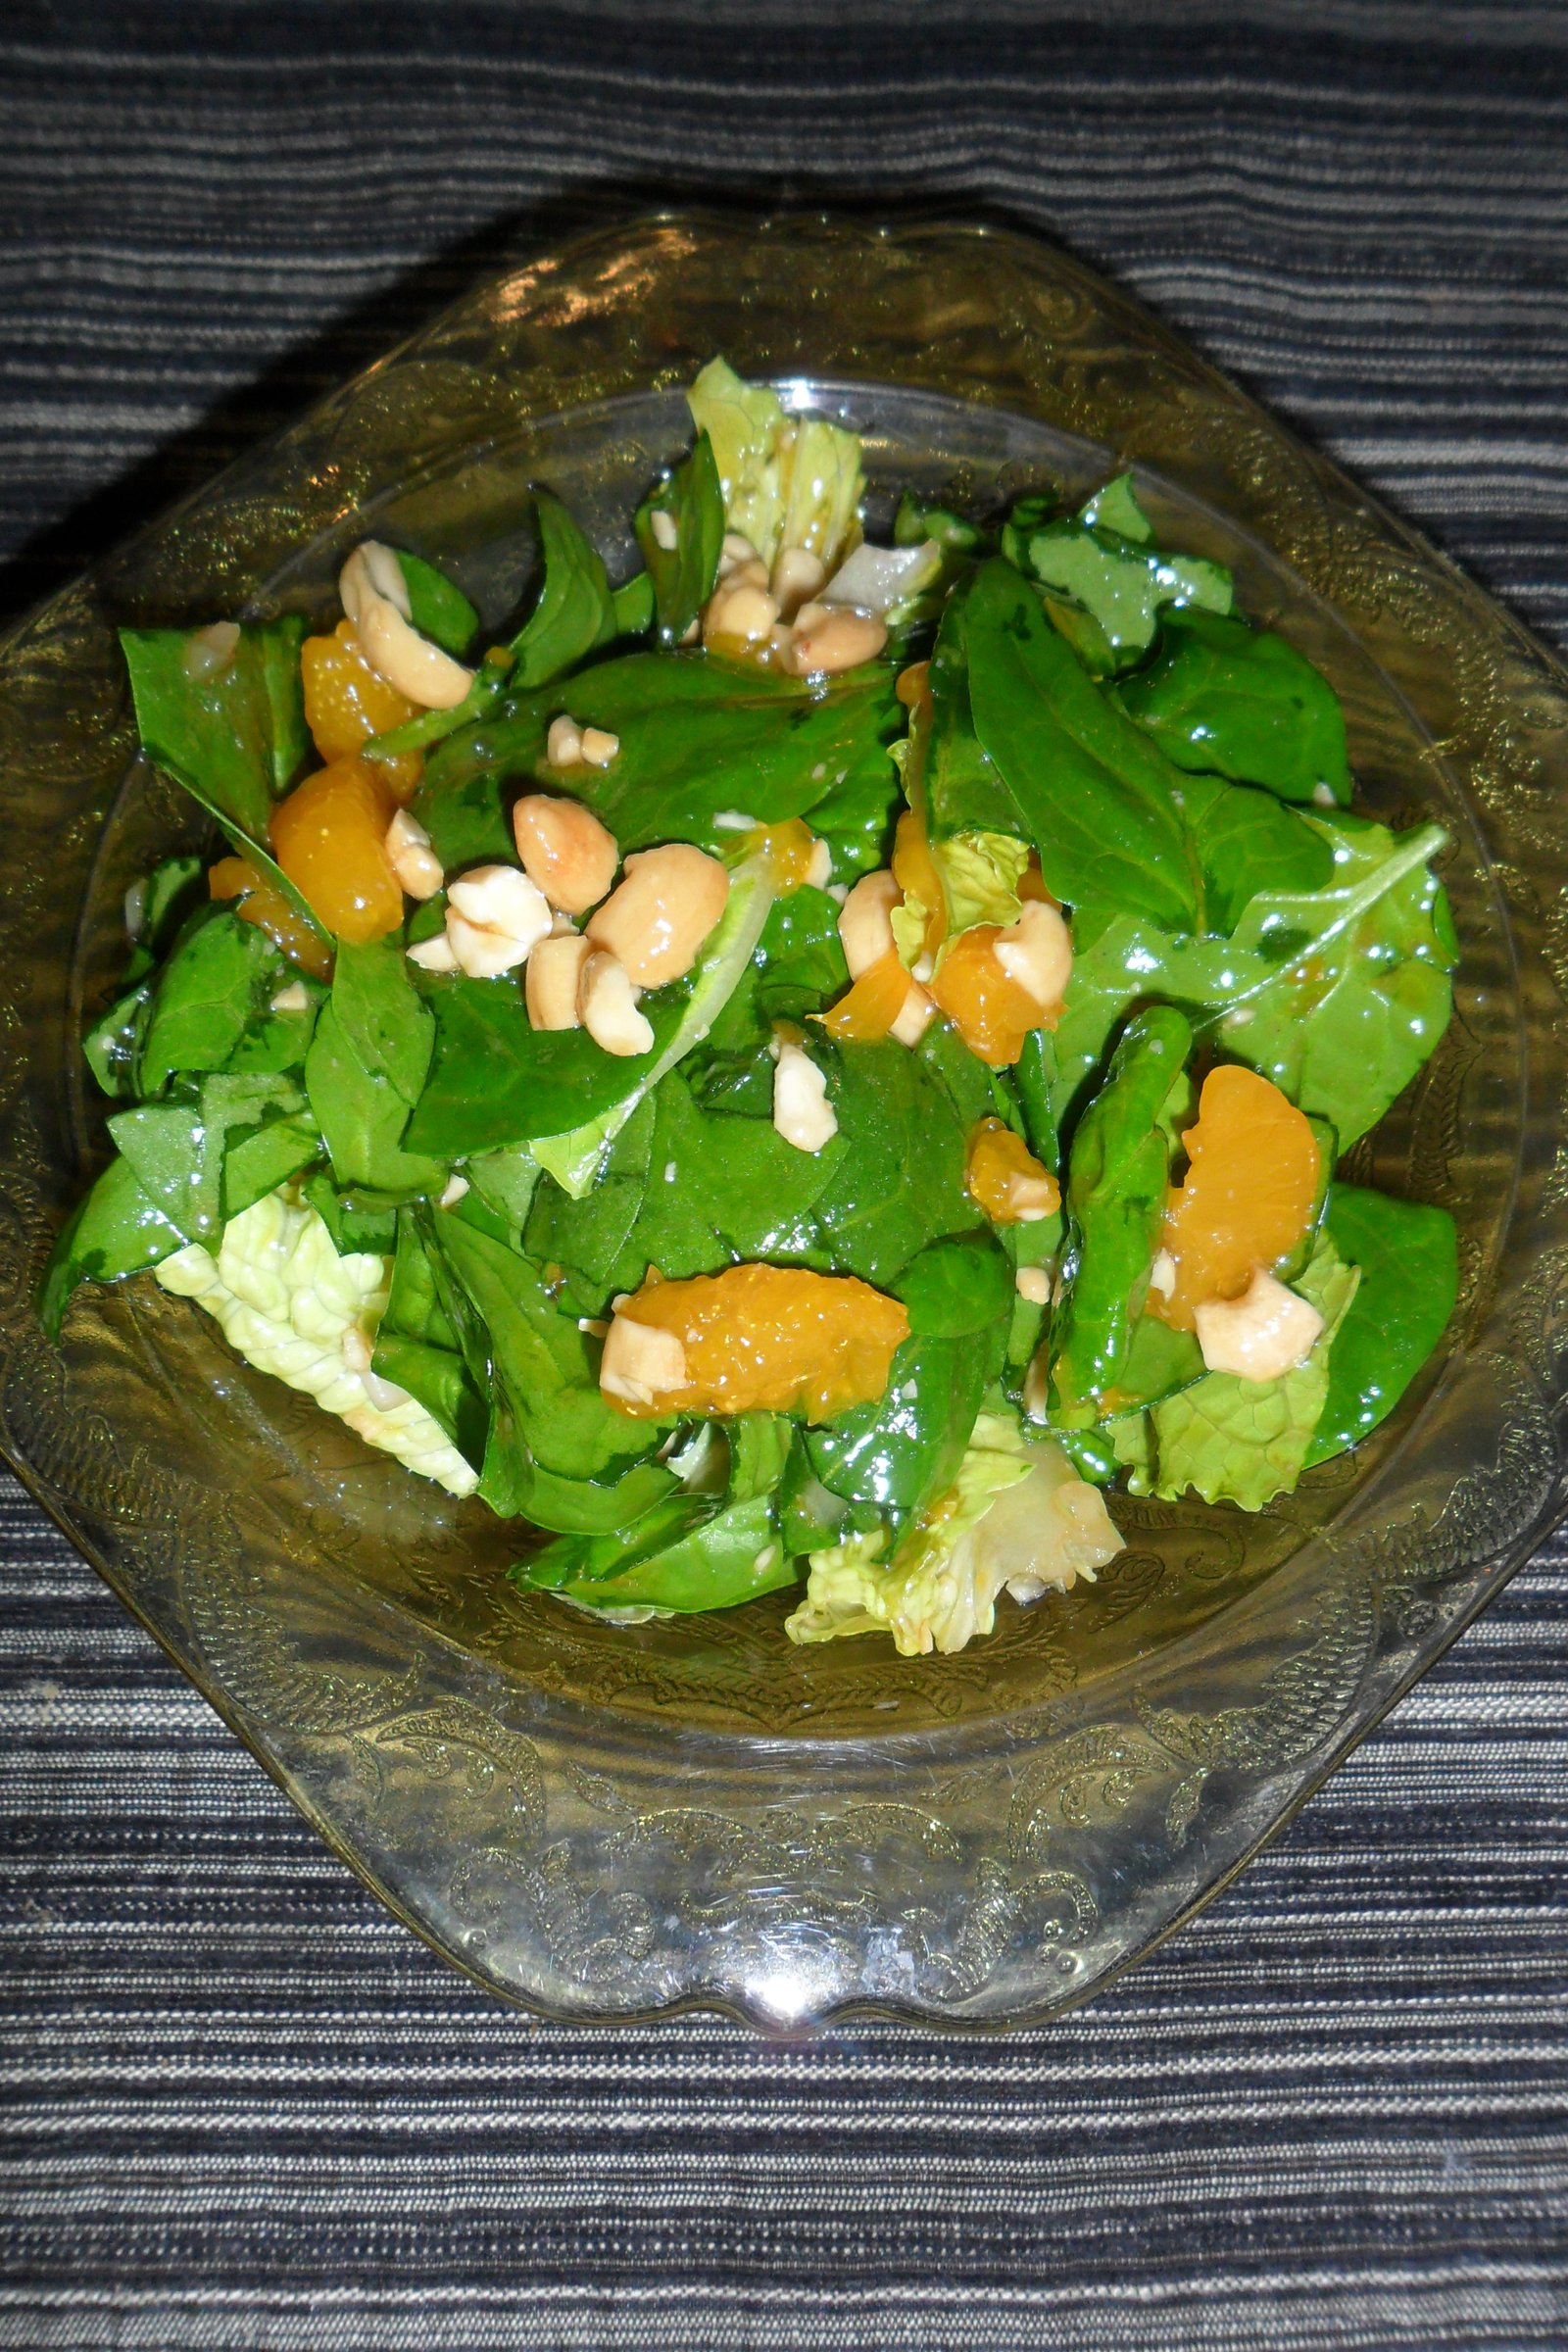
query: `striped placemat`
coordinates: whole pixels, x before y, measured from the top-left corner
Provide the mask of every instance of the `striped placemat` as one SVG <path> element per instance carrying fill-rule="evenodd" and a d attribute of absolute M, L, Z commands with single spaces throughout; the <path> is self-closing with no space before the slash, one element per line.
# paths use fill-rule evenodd
<path fill-rule="evenodd" d="M 866 2026 L 817 2042 L 767 2044 L 716 2020 L 584 2034 L 506 2012 L 434 1960 L 358 1887 L 19 1492 L 0 1485 L 0 2346 L 188 2347 L 829 2347 L 883 2352 L 1046 2347 L 1560 2347 L 1568 2338 L 1568 1601 L 1558 1550 L 1538 1560 L 1225 1898 L 1090 2009 L 1047 2031 L 991 2042 Z M 334 0 L 13 0 L 0 32 L 0 595 L 17 609 L 487 270 L 600 206 L 746 191 L 1007 210 L 1127 279 L 1231 369 L 1376 486 L 1556 643 L 1568 644 L 1568 11 L 1509 5 L 1041 5 L 738 0 L 523 7 Z"/>

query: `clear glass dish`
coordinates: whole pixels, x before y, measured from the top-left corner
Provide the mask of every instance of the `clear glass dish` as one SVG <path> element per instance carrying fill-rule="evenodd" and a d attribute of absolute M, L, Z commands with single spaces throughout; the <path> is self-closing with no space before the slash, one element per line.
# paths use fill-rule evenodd
<path fill-rule="evenodd" d="M 1 1314 L 3 1446 L 24 1480 L 340 1854 L 423 1936 L 498 1992 L 586 2022 L 717 2005 L 773 2028 L 865 2010 L 974 2027 L 1032 2022 L 1082 1998 L 1216 1890 L 1479 1609 L 1562 1512 L 1568 1204 L 1563 1011 L 1568 700 L 1563 671 L 1500 610 L 1125 297 L 1047 246 L 978 229 L 679 216 L 605 231 L 488 284 L 33 616 L 0 648 L 7 890 L 0 915 L 0 1200 L 11 1234 Z M 1126 463 L 1168 541 L 1231 563 L 1248 611 L 1290 631 L 1345 699 L 1363 806 L 1401 824 L 1437 816 L 1453 837 L 1446 870 L 1463 949 L 1454 1024 L 1415 1090 L 1355 1155 L 1352 1174 L 1452 1210 L 1461 1231 L 1461 1303 L 1443 1356 L 1357 1457 L 1323 1466 L 1258 1518 L 1198 1504 L 1117 1503 L 1130 1547 L 1094 1588 L 1018 1610 L 958 1657 L 905 1662 L 875 1639 L 800 1652 L 783 1640 L 784 1598 L 680 1624 L 611 1630 L 503 1581 L 516 1533 L 424 1486 L 229 1354 L 212 1323 L 145 1282 L 83 1297 L 51 1349 L 31 1306 L 48 1245 L 101 1150 L 102 1118 L 76 1039 L 122 958 L 121 895 L 153 855 L 204 839 L 198 813 L 136 760 L 114 624 L 324 605 L 346 549 L 371 530 L 452 566 L 490 620 L 511 607 L 533 563 L 528 485 L 546 481 L 628 563 L 631 503 L 687 430 L 678 388 L 715 351 L 864 431 L 874 507 L 906 483 L 974 497 L 1050 481 L 1084 489 Z"/>

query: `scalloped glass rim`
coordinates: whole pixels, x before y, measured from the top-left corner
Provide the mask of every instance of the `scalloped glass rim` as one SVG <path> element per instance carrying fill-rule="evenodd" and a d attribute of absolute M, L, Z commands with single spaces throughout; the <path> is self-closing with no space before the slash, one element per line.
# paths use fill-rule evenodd
<path fill-rule="evenodd" d="M 1568 716 L 1563 671 L 1508 615 L 1121 293 L 1042 243 L 980 228 L 679 215 L 607 228 L 491 281 L 44 608 L 0 646 L 0 746 L 17 884 L 1 909 L 0 1195 L 11 1226 L 0 1437 L 19 1473 L 339 1853 L 436 1948 L 499 1992 L 553 2016 L 600 2022 L 709 2005 L 776 2029 L 866 2010 L 974 2028 L 1037 2021 L 1085 1996 L 1220 1887 L 1510 1574 L 1561 1513 L 1568 1194 L 1560 987 Z M 869 1642 L 791 1653 L 770 1607 L 615 1636 L 501 1583 L 506 1541 L 232 1359 L 191 1311 L 141 1284 L 77 1307 L 56 1351 L 31 1316 L 36 1274 L 100 1131 L 74 1051 L 83 1009 L 114 976 L 118 898 L 151 847 L 200 835 L 190 809 L 135 762 L 112 622 L 321 602 L 345 548 L 373 524 L 456 565 L 488 619 L 505 610 L 531 563 L 527 479 L 563 487 L 610 545 L 624 529 L 630 492 L 681 439 L 677 386 L 714 350 L 865 424 L 875 493 L 908 479 L 984 494 L 1052 472 L 1070 485 L 1128 462 L 1174 536 L 1236 564 L 1250 610 L 1287 624 L 1346 695 L 1358 777 L 1379 813 L 1443 816 L 1464 956 L 1457 1022 L 1427 1075 L 1359 1159 L 1376 1179 L 1454 1207 L 1463 1235 L 1463 1302 L 1448 1354 L 1355 1465 L 1329 1465 L 1259 1521 L 1193 1506 L 1120 1506 L 1133 1542 L 1095 1592 L 1016 1612 L 958 1659 L 903 1664 Z"/>

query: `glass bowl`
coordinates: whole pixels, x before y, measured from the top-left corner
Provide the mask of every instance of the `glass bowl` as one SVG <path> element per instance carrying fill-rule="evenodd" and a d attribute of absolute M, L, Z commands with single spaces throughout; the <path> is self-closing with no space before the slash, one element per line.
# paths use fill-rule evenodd
<path fill-rule="evenodd" d="M 34 615 L 0 650 L 8 888 L 0 911 L 0 1201 L 12 1235 L 3 1293 L 3 1446 L 22 1476 L 337 1851 L 423 1936 L 495 1990 L 556 2017 L 608 2021 L 705 2004 L 790 2028 L 858 2010 L 979 2027 L 1032 2022 L 1082 1998 L 1218 1888 L 1484 1603 L 1561 1513 L 1568 1222 L 1562 981 L 1568 966 L 1568 699 L 1563 671 L 1504 612 L 1123 295 L 1043 244 L 976 228 L 674 216 L 605 230 L 486 285 Z M 629 566 L 631 504 L 687 431 L 679 388 L 713 352 L 863 431 L 874 512 L 906 485 L 976 499 L 1047 483 L 1081 491 L 1127 464 L 1168 542 L 1233 564 L 1245 607 L 1309 652 L 1345 699 L 1362 805 L 1396 823 L 1439 818 L 1463 956 L 1450 1033 L 1409 1096 L 1353 1156 L 1353 1176 L 1451 1209 L 1461 1233 L 1461 1301 L 1443 1353 L 1380 1433 L 1262 1514 L 1118 1499 L 1128 1548 L 1093 1588 L 1017 1610 L 958 1657 L 906 1662 L 875 1638 L 796 1651 L 781 1633 L 788 1599 L 639 1630 L 610 1629 L 504 1581 L 518 1533 L 424 1485 L 229 1353 L 212 1322 L 144 1281 L 79 1298 L 56 1350 L 31 1306 L 48 1245 L 103 1151 L 103 1119 L 76 1043 L 122 958 L 122 893 L 152 857 L 205 839 L 199 813 L 137 760 L 113 625 L 326 606 L 345 552 L 369 531 L 440 560 L 497 621 L 533 567 L 529 485 L 548 482 Z"/>

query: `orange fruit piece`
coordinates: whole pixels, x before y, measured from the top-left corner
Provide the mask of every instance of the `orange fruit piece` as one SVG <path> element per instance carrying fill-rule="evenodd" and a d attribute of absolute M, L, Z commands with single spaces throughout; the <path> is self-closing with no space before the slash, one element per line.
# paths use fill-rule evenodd
<path fill-rule="evenodd" d="M 893 874 L 906 898 L 916 898 L 929 909 L 924 950 L 933 956 L 947 933 L 946 896 L 919 814 L 913 808 L 905 809 L 898 820 L 891 863 Z"/>
<path fill-rule="evenodd" d="M 747 835 L 747 847 L 750 854 L 762 856 L 771 867 L 774 886 L 779 895 L 789 895 L 808 883 L 817 840 L 803 819 L 797 817 L 770 827 L 759 826 Z"/>
<path fill-rule="evenodd" d="M 404 897 L 385 851 L 385 836 L 398 803 L 379 769 L 369 762 L 343 758 L 308 777 L 273 809 L 270 825 L 273 852 L 281 868 L 330 934 L 360 945 L 397 929 L 404 917 Z"/>
<path fill-rule="evenodd" d="M 981 1119 L 971 1131 L 966 1152 L 965 1187 L 970 1197 L 994 1225 L 1033 1221 L 1053 1213 L 1060 1204 L 1059 1185 L 1050 1171 L 1029 1152 L 1021 1139 L 1000 1119 L 994 1116 Z"/>
<path fill-rule="evenodd" d="M 994 951 L 1001 928 L 982 924 L 966 929 L 952 943 L 929 987 L 940 1009 L 951 1019 L 971 1052 L 994 1068 L 1016 1062 L 1029 1033 L 1037 1027 L 1054 1025 L 1054 1014 L 1044 1014 L 1038 1001 L 1005 971 Z"/>
<path fill-rule="evenodd" d="M 1240 1297 L 1258 1268 L 1271 1268 L 1297 1248 L 1308 1229 L 1321 1175 L 1319 1148 L 1306 1118 L 1269 1080 L 1241 1065 L 1218 1065 L 1209 1072 L 1200 1091 L 1198 1122 L 1182 1136 L 1190 1163 L 1184 1185 L 1169 1196 L 1160 1244 L 1175 1262 L 1175 1287 L 1167 1297 L 1152 1287 L 1148 1297 L 1148 1310 L 1176 1329 L 1194 1329 L 1194 1308 L 1207 1301 Z"/>
<path fill-rule="evenodd" d="M 209 893 L 214 901 L 237 899 L 236 916 L 266 931 L 279 951 L 299 967 L 318 979 L 326 979 L 332 964 L 328 946 L 267 876 L 243 857 L 231 854 L 209 868 Z"/>
<path fill-rule="evenodd" d="M 353 624 L 344 618 L 332 634 L 306 638 L 301 655 L 306 722 L 322 760 L 328 762 L 357 755 L 366 742 L 420 714 L 420 708 L 382 680 L 363 653 Z M 376 763 L 400 804 L 406 804 L 418 782 L 422 764 L 419 754 Z"/>
<path fill-rule="evenodd" d="M 884 1396 L 895 1351 L 909 1332 L 905 1306 L 857 1278 L 759 1263 L 744 1263 L 710 1276 L 664 1282 L 651 1269 L 642 1288 L 616 1310 L 632 1321 L 677 1334 L 685 1353 L 686 1383 L 645 1406 L 613 1398 L 616 1408 L 640 1418 L 676 1411 L 726 1417 L 751 1410 L 801 1411 L 813 1423 Z"/>
<path fill-rule="evenodd" d="M 910 977 L 894 949 L 890 949 L 863 971 L 848 992 L 820 1019 L 821 1025 L 839 1042 L 870 1042 L 887 1036 L 899 1016 L 910 987 Z"/>

